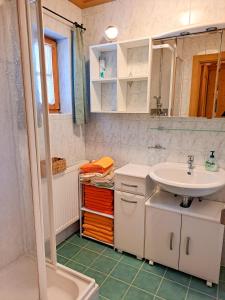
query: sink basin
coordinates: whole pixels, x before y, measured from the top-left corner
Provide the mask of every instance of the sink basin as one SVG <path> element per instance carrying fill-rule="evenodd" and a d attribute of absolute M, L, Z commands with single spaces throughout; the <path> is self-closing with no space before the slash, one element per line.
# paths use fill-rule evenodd
<path fill-rule="evenodd" d="M 154 165 L 151 169 L 150 173 L 150 177 L 163 189 L 174 194 L 191 197 L 198 197 L 207 196 L 212 194 L 218 191 L 225 186 L 225 171 L 222 169 L 220 169 L 216 172 L 212 172 L 206 171 L 203 166 L 194 166 L 191 176 L 187 174 L 188 167 L 187 164 L 166 162 Z"/>

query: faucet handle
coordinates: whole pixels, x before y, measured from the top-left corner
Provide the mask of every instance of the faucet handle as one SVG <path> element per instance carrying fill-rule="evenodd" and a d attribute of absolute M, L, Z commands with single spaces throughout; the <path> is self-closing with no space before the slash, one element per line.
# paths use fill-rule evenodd
<path fill-rule="evenodd" d="M 190 162 L 194 162 L 194 155 L 188 155 L 188 161 Z"/>

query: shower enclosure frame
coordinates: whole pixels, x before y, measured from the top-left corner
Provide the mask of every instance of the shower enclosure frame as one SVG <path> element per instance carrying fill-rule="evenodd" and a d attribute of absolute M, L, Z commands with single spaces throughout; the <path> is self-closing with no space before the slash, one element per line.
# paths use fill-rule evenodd
<path fill-rule="evenodd" d="M 31 29 L 30 27 L 31 21 L 29 12 L 28 1 L 24 0 L 24 1 L 17 0 L 19 26 L 20 44 L 23 79 L 25 104 L 27 124 L 29 154 L 31 173 L 32 193 L 34 212 L 36 239 L 37 256 L 38 276 L 39 290 L 40 300 L 47 300 L 47 285 L 46 262 L 44 242 L 43 206 L 41 196 L 40 156 L 38 146 L 38 140 L 35 98 L 34 91 L 33 68 L 31 44 Z M 38 26 L 40 31 L 39 42 L 40 47 L 41 75 L 41 79 L 43 108 L 43 118 L 45 137 L 46 153 L 46 169 L 48 185 L 48 198 L 50 227 L 50 247 L 51 251 L 50 260 L 51 264 L 56 268 L 57 263 L 56 256 L 56 243 L 53 206 L 52 185 L 51 160 L 51 155 L 49 131 L 47 93 L 46 82 L 44 76 L 46 74 L 45 69 L 44 50 L 43 35 L 41 1 L 37 0 L 37 12 Z"/>

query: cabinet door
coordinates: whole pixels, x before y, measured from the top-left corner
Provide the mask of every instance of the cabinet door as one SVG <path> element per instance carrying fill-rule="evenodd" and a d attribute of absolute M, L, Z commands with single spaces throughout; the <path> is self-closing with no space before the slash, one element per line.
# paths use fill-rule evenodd
<path fill-rule="evenodd" d="M 146 207 L 146 219 L 145 258 L 173 268 L 178 269 L 179 251 L 180 238 L 181 220 L 181 215 L 177 213 L 167 211 L 156 208 L 150 207 Z"/>
<path fill-rule="evenodd" d="M 144 256 L 144 231 L 145 209 L 145 197 L 131 194 L 123 192 L 116 191 L 115 194 L 115 248 L 122 250 L 135 255 L 141 258 L 145 257 Z"/>
<path fill-rule="evenodd" d="M 206 280 L 210 282 L 218 283 L 220 267 L 221 256 L 223 237 L 224 226 L 220 224 L 215 223 L 205 220 L 195 218 L 187 216 L 182 216 L 182 226 L 181 239 L 180 256 L 179 269 L 184 272 L 188 273 Z"/>

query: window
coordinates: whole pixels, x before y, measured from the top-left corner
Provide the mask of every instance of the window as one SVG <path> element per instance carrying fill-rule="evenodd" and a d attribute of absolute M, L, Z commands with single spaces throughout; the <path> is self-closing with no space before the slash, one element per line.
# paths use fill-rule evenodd
<path fill-rule="evenodd" d="M 46 70 L 46 74 L 47 92 L 48 96 L 49 110 L 50 112 L 54 112 L 56 113 L 60 111 L 60 107 L 59 88 L 58 69 L 57 50 L 57 42 L 49 37 L 45 37 L 45 52 Z"/>

